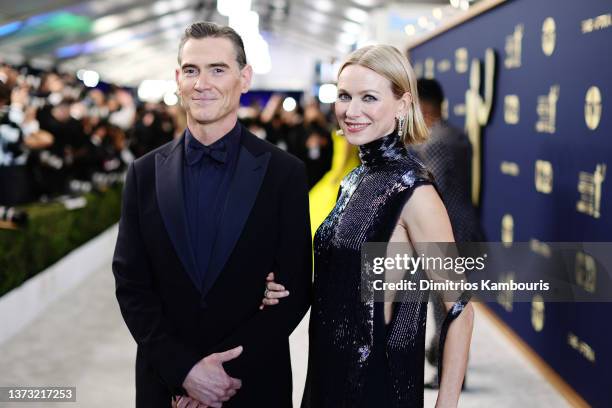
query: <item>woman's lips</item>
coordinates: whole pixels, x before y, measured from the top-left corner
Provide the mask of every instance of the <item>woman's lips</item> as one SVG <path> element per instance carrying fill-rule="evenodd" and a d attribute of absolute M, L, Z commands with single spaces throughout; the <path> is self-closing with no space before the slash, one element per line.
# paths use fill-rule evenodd
<path fill-rule="evenodd" d="M 345 122 L 348 131 L 352 133 L 356 133 L 361 131 L 366 128 L 370 124 L 368 123 L 351 123 Z"/>

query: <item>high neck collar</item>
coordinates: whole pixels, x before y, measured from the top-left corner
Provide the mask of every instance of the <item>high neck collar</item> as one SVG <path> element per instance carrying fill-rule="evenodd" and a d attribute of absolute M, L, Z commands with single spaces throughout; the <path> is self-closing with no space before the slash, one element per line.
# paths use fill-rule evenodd
<path fill-rule="evenodd" d="M 396 132 L 394 132 L 385 136 L 363 145 L 359 146 L 359 156 L 363 165 L 370 167 L 384 164 L 390 161 L 396 160 L 405 155 L 407 151 L 401 139 Z"/>

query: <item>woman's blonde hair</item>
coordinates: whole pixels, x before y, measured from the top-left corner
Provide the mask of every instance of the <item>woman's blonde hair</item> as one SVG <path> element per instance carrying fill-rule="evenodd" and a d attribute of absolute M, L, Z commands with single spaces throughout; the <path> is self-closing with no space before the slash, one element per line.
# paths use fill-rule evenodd
<path fill-rule="evenodd" d="M 408 91 L 411 95 L 411 102 L 408 111 L 407 118 L 404 122 L 403 129 L 403 143 L 408 144 L 415 144 L 424 142 L 428 138 L 429 132 L 424 120 L 418 101 L 417 83 L 415 74 L 410 64 L 397 48 L 389 45 L 378 44 L 363 47 L 356 50 L 347 57 L 339 70 L 338 75 L 349 65 L 359 65 L 372 70 L 390 81 L 393 94 L 399 99 Z"/>

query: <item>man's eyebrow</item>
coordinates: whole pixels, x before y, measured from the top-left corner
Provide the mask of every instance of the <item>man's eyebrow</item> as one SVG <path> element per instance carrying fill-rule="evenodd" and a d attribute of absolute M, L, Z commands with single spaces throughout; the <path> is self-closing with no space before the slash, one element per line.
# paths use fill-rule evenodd
<path fill-rule="evenodd" d="M 220 67 L 226 68 L 230 68 L 228 64 L 224 62 L 214 62 L 216 63 L 211 63 L 206 65 L 208 69 L 209 68 Z"/>

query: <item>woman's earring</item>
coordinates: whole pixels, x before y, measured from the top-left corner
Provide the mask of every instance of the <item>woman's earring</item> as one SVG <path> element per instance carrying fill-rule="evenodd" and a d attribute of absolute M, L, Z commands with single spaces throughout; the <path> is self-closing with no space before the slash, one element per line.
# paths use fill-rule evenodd
<path fill-rule="evenodd" d="M 397 117 L 398 123 L 398 129 L 397 133 L 399 137 L 403 136 L 404 131 L 402 130 L 404 129 L 405 117 L 403 116 L 399 116 Z"/>

